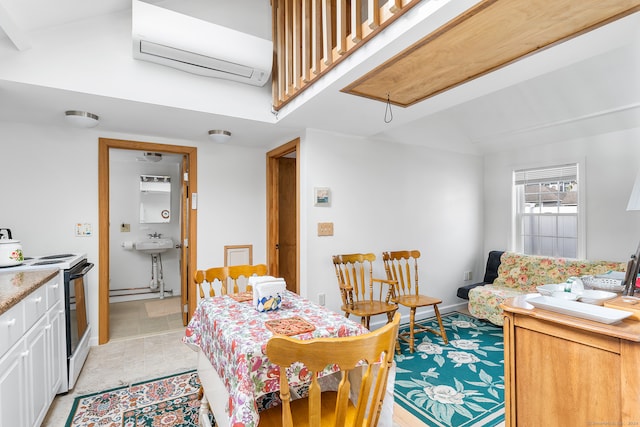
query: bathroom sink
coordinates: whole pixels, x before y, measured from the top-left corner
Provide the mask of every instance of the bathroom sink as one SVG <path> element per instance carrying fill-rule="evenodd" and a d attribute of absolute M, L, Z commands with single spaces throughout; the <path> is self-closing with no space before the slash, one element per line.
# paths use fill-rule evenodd
<path fill-rule="evenodd" d="M 142 252 L 150 254 L 157 254 L 162 253 L 174 247 L 173 239 L 167 238 L 152 238 L 141 241 L 135 243 L 135 249 Z"/>

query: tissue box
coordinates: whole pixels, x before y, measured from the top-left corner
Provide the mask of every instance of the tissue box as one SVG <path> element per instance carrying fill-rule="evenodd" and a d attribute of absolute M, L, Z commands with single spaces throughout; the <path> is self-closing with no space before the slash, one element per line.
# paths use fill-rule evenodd
<path fill-rule="evenodd" d="M 249 279 L 249 284 L 251 284 L 253 288 L 253 303 L 254 307 L 257 311 L 264 312 L 277 310 L 280 306 L 282 301 L 282 294 L 286 289 L 286 284 L 284 279 L 270 276 L 254 276 Z"/>

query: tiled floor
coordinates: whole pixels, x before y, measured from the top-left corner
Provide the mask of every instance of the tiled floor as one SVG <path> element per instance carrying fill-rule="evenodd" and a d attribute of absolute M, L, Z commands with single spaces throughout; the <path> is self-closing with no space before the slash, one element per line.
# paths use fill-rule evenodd
<path fill-rule="evenodd" d="M 151 299 L 114 303 L 110 304 L 110 340 L 126 339 L 150 335 L 178 329 L 183 329 L 182 317 L 179 311 L 180 303 L 180 296 L 162 299 Z M 146 306 L 149 304 L 165 304 L 170 305 L 175 308 L 175 312 L 164 315 L 154 315 L 152 311 L 150 316 Z"/>

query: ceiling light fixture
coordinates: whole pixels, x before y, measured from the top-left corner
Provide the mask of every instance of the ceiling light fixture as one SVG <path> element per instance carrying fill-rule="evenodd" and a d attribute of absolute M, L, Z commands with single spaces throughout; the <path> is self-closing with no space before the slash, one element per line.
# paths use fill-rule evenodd
<path fill-rule="evenodd" d="M 80 111 L 73 110 L 69 110 L 65 112 L 65 116 L 68 122 L 75 127 L 88 128 L 94 127 L 98 124 L 99 116 L 91 113 Z"/>
<path fill-rule="evenodd" d="M 223 143 L 229 141 L 231 137 L 231 132 L 224 130 L 210 130 L 208 133 L 211 140 L 218 143 Z"/>

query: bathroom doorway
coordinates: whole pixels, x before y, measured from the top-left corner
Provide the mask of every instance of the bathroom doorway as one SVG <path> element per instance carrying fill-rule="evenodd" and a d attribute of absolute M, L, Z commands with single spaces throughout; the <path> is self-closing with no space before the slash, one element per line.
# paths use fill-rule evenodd
<path fill-rule="evenodd" d="M 151 334 L 185 326 L 189 319 L 190 306 L 195 304 L 189 294 L 192 290 L 186 285 L 192 282 L 190 261 L 195 259 L 196 237 L 195 204 L 190 203 L 196 191 L 196 148 L 131 141 L 104 139 L 99 140 L 99 241 L 99 343 L 103 344 L 112 339 Z"/>

